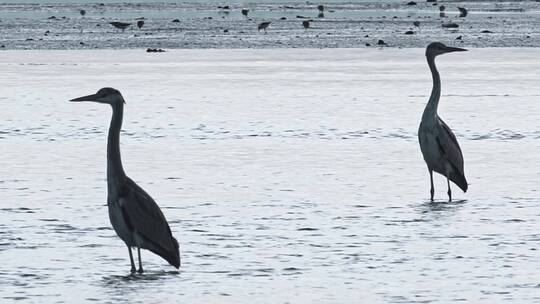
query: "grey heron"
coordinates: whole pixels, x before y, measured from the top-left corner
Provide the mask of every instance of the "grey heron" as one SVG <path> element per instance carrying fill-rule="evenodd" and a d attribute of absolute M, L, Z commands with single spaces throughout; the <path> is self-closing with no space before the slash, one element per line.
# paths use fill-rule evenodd
<path fill-rule="evenodd" d="M 125 243 L 128 248 L 132 274 L 136 271 L 131 248 L 136 246 L 138 255 L 139 267 L 138 272 L 143 273 L 140 249 L 147 249 L 160 256 L 176 268 L 180 268 L 180 258 L 178 242 L 173 236 L 165 217 L 156 203 L 147 193 L 125 174 L 121 160 L 119 140 L 123 117 L 124 99 L 118 90 L 111 88 L 102 88 L 95 94 L 72 99 L 71 102 L 89 101 L 108 104 L 112 107 L 112 117 L 109 129 L 107 151 L 107 179 L 108 191 L 107 202 L 110 221 L 116 233 Z"/>
<path fill-rule="evenodd" d="M 421 151 L 429 171 L 431 186 L 430 194 L 432 202 L 434 197 L 433 170 L 447 178 L 448 192 L 449 201 L 452 200 L 450 181 L 454 182 L 458 186 L 466 193 L 468 186 L 464 173 L 464 165 L 463 154 L 455 136 L 449 127 L 438 115 L 437 110 L 441 93 L 441 85 L 440 76 L 435 64 L 435 60 L 436 56 L 447 53 L 467 50 L 454 47 L 450 47 L 438 42 L 434 42 L 429 45 L 426 50 L 427 61 L 432 74 L 433 84 L 431 95 L 423 113 L 421 122 L 419 128 L 418 135 Z"/>

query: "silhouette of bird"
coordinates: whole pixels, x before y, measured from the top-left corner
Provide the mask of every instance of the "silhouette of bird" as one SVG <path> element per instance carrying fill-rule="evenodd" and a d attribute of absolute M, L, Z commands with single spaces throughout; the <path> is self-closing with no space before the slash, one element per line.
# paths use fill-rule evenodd
<path fill-rule="evenodd" d="M 434 197 L 433 170 L 447 178 L 448 192 L 449 202 L 452 198 L 450 184 L 450 180 L 466 192 L 468 188 L 468 184 L 464 175 L 464 164 L 462 152 L 455 136 L 451 130 L 446 124 L 438 115 L 437 110 L 441 92 L 441 86 L 440 77 L 435 64 L 435 58 L 439 55 L 447 53 L 467 50 L 460 48 L 450 47 L 438 42 L 434 42 L 429 45 L 426 50 L 427 61 L 431 71 L 433 79 L 433 86 L 430 98 L 424 110 L 419 128 L 418 135 L 421 151 L 429 171 L 431 186 L 430 194 L 432 202 Z"/>
<path fill-rule="evenodd" d="M 439 6 L 440 14 L 439 14 L 441 18 L 444 17 L 446 17 L 445 12 L 445 6 L 443 5 L 441 5 Z"/>
<path fill-rule="evenodd" d="M 421 21 L 414 21 L 413 24 L 414 26 L 419 28 L 421 23 L 419 22 Z"/>
<path fill-rule="evenodd" d="M 258 30 L 259 32 L 262 28 L 266 34 L 268 26 L 272 23 L 268 21 L 266 21 L 261 23 L 258 26 Z"/>
<path fill-rule="evenodd" d="M 118 90 L 111 88 L 102 88 L 95 94 L 72 99 L 71 102 L 89 101 L 108 104 L 112 107 L 112 117 L 108 135 L 107 158 L 107 175 L 108 193 L 107 202 L 110 221 L 115 231 L 128 247 L 132 274 L 136 271 L 131 248 L 136 246 L 139 260 L 139 273 L 143 272 L 140 249 L 147 249 L 160 256 L 176 268 L 180 268 L 179 246 L 177 240 L 173 237 L 167 221 L 157 204 L 147 193 L 125 174 L 121 160 L 119 140 L 123 117 L 124 99 Z"/>
<path fill-rule="evenodd" d="M 140 30 L 143 26 L 144 24 L 144 21 L 143 20 L 139 20 L 138 22 L 137 20 L 137 26 Z"/>
<path fill-rule="evenodd" d="M 307 30 L 310 26 L 310 22 L 309 20 L 306 20 L 302 21 L 302 24 L 305 30 Z"/>
<path fill-rule="evenodd" d="M 249 10 L 250 9 L 242 9 L 241 11 L 242 15 L 244 15 L 246 18 L 248 16 Z"/>
<path fill-rule="evenodd" d="M 130 26 L 131 24 L 132 23 L 118 22 L 109 22 L 109 24 L 110 24 L 116 28 L 119 29 L 121 29 L 123 33 L 124 32 L 126 28 Z"/>
<path fill-rule="evenodd" d="M 467 9 L 462 7 L 458 7 L 459 13 L 460 11 L 460 16 L 458 16 L 463 18 L 467 16 L 468 15 L 468 11 Z"/>
<path fill-rule="evenodd" d="M 318 14 L 318 18 L 324 18 L 324 5 L 318 5 L 317 7 L 319 12 Z"/>
<path fill-rule="evenodd" d="M 82 10 L 81 8 L 80 13 L 81 16 L 85 16 L 86 14 L 86 12 L 83 8 Z"/>

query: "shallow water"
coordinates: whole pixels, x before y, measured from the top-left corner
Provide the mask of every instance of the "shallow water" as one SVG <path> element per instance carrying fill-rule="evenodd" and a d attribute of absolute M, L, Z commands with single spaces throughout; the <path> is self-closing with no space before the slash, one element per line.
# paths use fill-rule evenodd
<path fill-rule="evenodd" d="M 456 133 L 464 153 L 469 192 L 464 194 L 454 185 L 455 202 L 447 203 L 444 177 L 436 176 L 436 203 L 429 203 L 429 178 L 419 150 L 415 133 L 432 85 L 422 49 L 358 50 L 304 50 L 179 50 L 150 55 L 141 50 L 105 51 L 5 51 L 0 59 L 0 81 L 3 87 L 0 99 L 0 189 L 2 196 L 0 203 L 0 296 L 2 302 L 55 303 L 91 302 L 118 303 L 254 303 L 417 303 L 463 302 L 478 303 L 540 303 L 538 182 L 540 171 L 537 151 L 540 147 L 540 90 L 537 79 L 539 49 L 474 49 L 469 52 L 442 56 L 438 60 L 444 88 L 439 113 Z M 181 247 L 182 267 L 179 272 L 155 255 L 142 251 L 146 274 L 130 276 L 127 249 L 111 230 L 106 209 L 105 151 L 110 109 L 100 104 L 73 104 L 68 99 L 92 93 L 104 85 L 121 89 L 126 100 L 122 151 L 126 172 L 155 198 L 162 208 Z"/>

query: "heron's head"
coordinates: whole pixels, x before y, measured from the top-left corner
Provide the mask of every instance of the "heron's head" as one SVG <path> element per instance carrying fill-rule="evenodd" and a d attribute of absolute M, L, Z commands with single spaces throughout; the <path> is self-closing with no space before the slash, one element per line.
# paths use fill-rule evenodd
<path fill-rule="evenodd" d="M 75 102 L 85 101 L 89 101 L 101 103 L 110 104 L 111 106 L 120 105 L 125 102 L 121 94 L 118 90 L 111 88 L 107 87 L 100 89 L 97 93 L 90 95 L 84 96 L 70 100 L 70 101 Z"/>
<path fill-rule="evenodd" d="M 435 57 L 442 54 L 453 52 L 468 51 L 465 49 L 453 47 L 449 47 L 439 42 L 434 42 L 430 44 L 429 44 L 426 50 L 426 56 L 429 57 Z"/>

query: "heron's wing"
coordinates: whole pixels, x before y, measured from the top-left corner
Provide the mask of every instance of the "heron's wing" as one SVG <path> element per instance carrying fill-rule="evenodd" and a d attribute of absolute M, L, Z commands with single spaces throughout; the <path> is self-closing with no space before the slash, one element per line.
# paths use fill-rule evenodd
<path fill-rule="evenodd" d="M 465 192 L 466 192 L 468 188 L 468 184 L 464 174 L 464 164 L 462 152 L 460 147 L 455 136 L 449 127 L 439 118 L 438 121 L 437 127 L 439 131 L 438 133 L 437 140 L 443 157 L 448 161 L 452 168 L 449 178 Z"/>
<path fill-rule="evenodd" d="M 464 166 L 463 155 L 460 147 L 457 141 L 456 137 L 448 126 L 439 118 L 438 120 L 439 124 L 438 141 L 443 153 L 443 155 L 463 176 L 463 170 Z"/>
<path fill-rule="evenodd" d="M 152 198 L 141 188 L 128 178 L 125 193 L 120 199 L 120 204 L 124 215 L 134 231 L 140 235 L 149 245 L 148 249 L 154 251 L 161 251 L 156 253 L 163 256 L 161 252 L 172 253 L 178 251 L 177 243 L 172 236 L 169 226 L 163 214 L 158 206 Z M 155 247 L 154 249 L 150 247 Z"/>

